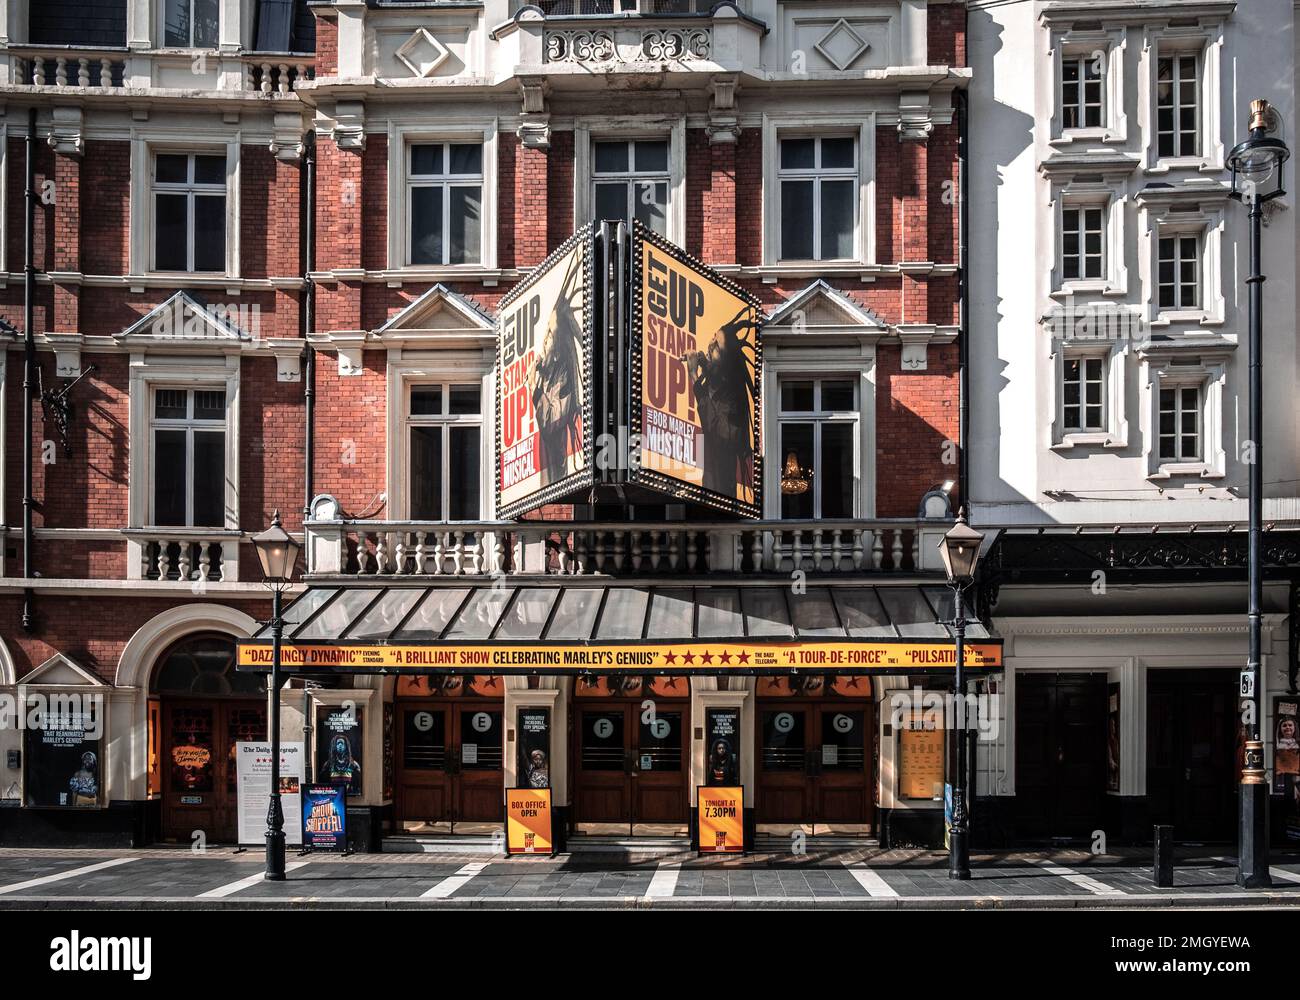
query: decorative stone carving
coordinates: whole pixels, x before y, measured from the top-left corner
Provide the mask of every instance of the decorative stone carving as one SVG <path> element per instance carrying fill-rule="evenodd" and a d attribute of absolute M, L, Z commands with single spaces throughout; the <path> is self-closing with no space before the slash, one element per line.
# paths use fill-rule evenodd
<path fill-rule="evenodd" d="M 550 117 L 546 100 L 548 89 L 547 81 L 540 77 L 521 77 L 519 81 L 522 97 L 521 121 L 516 133 L 524 147 L 531 148 L 549 149 L 551 136 Z"/>
<path fill-rule="evenodd" d="M 82 108 L 76 107 L 63 107 L 57 106 L 52 109 L 51 128 L 47 143 L 57 153 L 67 155 L 80 156 L 84 151 L 83 120 Z"/>
<path fill-rule="evenodd" d="M 334 119 L 333 138 L 340 149 L 363 150 L 365 145 L 364 120 L 365 109 L 363 101 L 341 101 L 336 104 Z"/>
<path fill-rule="evenodd" d="M 815 44 L 815 49 L 819 53 L 839 71 L 846 71 L 870 48 L 869 43 L 842 17 Z"/>
<path fill-rule="evenodd" d="M 450 53 L 446 46 L 441 42 L 424 27 L 419 27 L 411 36 L 395 53 L 397 59 L 405 65 L 416 78 L 427 78 L 448 60 Z"/>
<path fill-rule="evenodd" d="M 712 101 L 710 107 L 708 132 L 712 144 L 732 143 L 738 141 L 740 130 L 736 105 L 737 77 L 733 75 L 716 77 L 712 83 Z"/>

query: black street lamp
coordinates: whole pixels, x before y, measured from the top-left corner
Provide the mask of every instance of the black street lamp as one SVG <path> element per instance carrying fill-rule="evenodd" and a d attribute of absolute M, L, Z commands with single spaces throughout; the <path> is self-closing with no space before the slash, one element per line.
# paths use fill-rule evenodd
<path fill-rule="evenodd" d="M 1248 466 L 1248 657 L 1241 690 L 1246 704 L 1246 741 L 1240 789 L 1239 842 L 1237 884 L 1247 888 L 1271 887 L 1268 852 L 1268 788 L 1265 777 L 1261 731 L 1262 526 L 1263 512 L 1262 299 L 1263 283 L 1261 243 L 1264 204 L 1283 195 L 1281 169 L 1291 154 L 1284 142 L 1269 135 L 1271 114 L 1268 101 L 1258 100 L 1251 102 L 1250 136 L 1231 151 L 1227 163 L 1232 172 L 1231 197 L 1248 205 L 1250 226 L 1250 273 L 1247 279 L 1249 303 L 1248 356 L 1249 385 L 1248 438 L 1253 451 Z M 1275 182 L 1272 191 L 1261 190 L 1272 177 Z"/>
<path fill-rule="evenodd" d="M 985 535 L 968 526 L 963 511 L 959 512 L 957 523 L 945 535 L 939 545 L 940 553 L 954 597 L 954 615 L 952 623 L 956 640 L 954 686 L 956 703 L 954 717 L 956 723 L 955 776 L 952 782 L 952 816 L 949 831 L 949 879 L 954 880 L 968 880 L 971 876 L 969 853 L 969 813 L 967 787 L 967 731 L 964 666 L 964 646 L 967 621 L 964 611 L 964 592 L 974 579 Z"/>
<path fill-rule="evenodd" d="M 301 546 L 281 525 L 278 509 L 273 513 L 272 524 L 268 529 L 253 537 L 252 542 L 260 562 L 264 581 L 272 590 L 273 598 L 271 627 L 273 643 L 272 656 L 270 721 L 271 763 L 270 798 L 267 817 L 265 879 L 279 882 L 286 879 L 284 819 L 280 796 L 280 690 L 283 682 L 281 672 L 281 644 L 284 625 L 281 612 L 283 592 L 289 587 Z"/>

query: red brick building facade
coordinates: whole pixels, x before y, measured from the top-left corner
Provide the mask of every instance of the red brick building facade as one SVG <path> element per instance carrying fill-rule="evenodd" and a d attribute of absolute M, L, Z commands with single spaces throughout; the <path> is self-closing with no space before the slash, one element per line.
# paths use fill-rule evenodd
<path fill-rule="evenodd" d="M 2 314 L 21 329 L 3 345 L 3 550 L 0 554 L 0 690 L 37 682 L 97 692 L 110 704 L 103 767 L 105 816 L 91 826 L 138 840 L 178 834 L 149 804 L 162 794 L 169 690 L 159 687 L 158 661 L 193 637 L 246 635 L 270 610 L 249 541 L 278 509 L 288 530 L 301 533 L 309 494 L 331 496 L 346 516 L 410 520 L 413 501 L 404 432 L 412 384 L 481 384 L 479 521 L 492 519 L 490 370 L 493 318 L 501 296 L 594 215 L 605 151 L 626 141 L 633 161 L 645 150 L 668 193 L 650 210 L 669 238 L 758 297 L 768 315 L 764 437 L 769 462 L 764 517 L 782 518 L 782 380 L 850 392 L 845 409 L 804 423 L 844 421 L 855 450 L 848 484 L 801 517 L 916 518 L 926 494 L 958 478 L 961 304 L 959 94 L 965 83 L 964 5 L 901 0 L 880 25 L 838 8 L 815 20 L 772 0 L 647 21 L 658 32 L 701 31 L 680 55 L 589 74 L 572 23 L 500 2 L 427 13 L 345 2 L 313 5 L 315 53 L 258 56 L 252 25 L 227 26 L 201 75 L 128 23 L 127 56 L 110 47 L 79 62 L 54 52 L 55 39 L 8 39 L 12 68 L 5 79 Z M 425 223 L 412 216 L 414 147 L 448 148 L 481 149 L 466 217 L 467 260 L 411 263 Z M 32 160 L 32 325 L 39 378 L 30 426 L 24 410 L 24 200 Z M 800 197 L 814 191 L 819 260 L 787 256 L 799 221 L 777 215 L 781 197 Z M 194 683 L 192 697 L 236 695 L 224 666 L 192 657 L 215 687 Z M 32 447 L 30 577 L 24 578 L 24 434 Z M 219 236 L 225 263 L 177 269 L 161 262 L 163 251 L 211 260 Z M 18 828 L 61 837 L 71 824 L 48 818 Z M 69 386 L 66 434 L 58 429 L 56 395 Z M 220 522 L 198 521 L 217 489 Z M 390 790 L 374 786 L 365 800 L 382 808 Z M 35 142 L 27 143 L 27 108 L 36 108 Z M 79 72 L 99 86 L 72 86 Z"/>

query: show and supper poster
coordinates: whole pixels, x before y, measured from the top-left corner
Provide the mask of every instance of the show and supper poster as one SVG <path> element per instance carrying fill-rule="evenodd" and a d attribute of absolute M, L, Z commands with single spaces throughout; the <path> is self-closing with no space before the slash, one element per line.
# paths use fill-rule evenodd
<path fill-rule="evenodd" d="M 510 518 L 593 483 L 589 386 L 591 346 L 590 307 L 592 238 L 589 226 L 575 234 L 529 278 L 504 298 L 499 308 L 497 382 L 498 416 L 498 516 Z"/>
<path fill-rule="evenodd" d="M 631 405 L 633 431 L 639 438 L 638 462 L 633 464 L 632 479 L 720 509 L 757 518 L 760 503 L 759 390 L 761 369 L 760 308 L 740 288 L 690 258 L 638 223 L 634 229 L 634 260 L 637 268 L 633 307 L 640 338 L 632 344 L 641 364 L 633 366 Z"/>

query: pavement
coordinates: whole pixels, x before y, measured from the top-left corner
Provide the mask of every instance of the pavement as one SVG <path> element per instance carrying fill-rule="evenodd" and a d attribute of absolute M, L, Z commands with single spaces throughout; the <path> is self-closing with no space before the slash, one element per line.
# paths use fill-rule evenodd
<path fill-rule="evenodd" d="M 429 908 L 466 909 L 715 909 L 1012 909 L 1300 907 L 1300 855 L 1274 857 L 1272 889 L 1246 891 L 1235 886 L 1235 859 L 1208 849 L 1180 850 L 1173 888 L 1154 887 L 1148 854 L 1134 852 L 1099 856 L 1068 850 L 973 855 L 971 881 L 949 881 L 946 855 L 937 852 L 866 849 L 811 850 L 804 854 L 755 853 L 742 857 L 699 857 L 689 853 L 649 856 L 621 852 L 562 854 L 553 858 L 447 854 L 301 855 L 290 849 L 288 878 L 283 882 L 265 882 L 261 852 L 211 847 L 198 853 L 181 847 L 138 850 L 0 849 L 0 909 L 242 909 L 300 907 L 386 909 Z"/>

